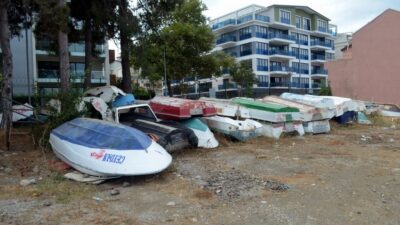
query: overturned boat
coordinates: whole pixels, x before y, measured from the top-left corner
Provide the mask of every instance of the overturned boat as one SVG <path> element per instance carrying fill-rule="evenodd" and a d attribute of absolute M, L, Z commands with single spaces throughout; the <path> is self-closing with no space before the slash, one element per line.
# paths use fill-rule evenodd
<path fill-rule="evenodd" d="M 250 114 L 248 109 L 245 107 L 238 104 L 232 103 L 231 100 L 223 99 L 209 98 L 203 97 L 199 99 L 212 105 L 216 108 L 216 111 L 217 115 L 235 118 L 241 118 L 243 119 L 250 118 Z"/>
<path fill-rule="evenodd" d="M 258 122 L 250 119 L 242 120 L 235 120 L 227 117 L 215 116 L 210 117 L 203 117 L 202 120 L 209 126 L 211 130 L 224 134 L 240 141 L 243 141 L 260 136 L 260 132 L 262 125 Z"/>
<path fill-rule="evenodd" d="M 185 120 L 180 123 L 184 125 L 184 126 L 191 129 L 197 137 L 198 139 L 198 143 L 197 147 L 206 148 L 215 148 L 219 146 L 219 144 L 214 135 L 206 124 L 199 119 L 197 118 L 190 118 L 192 119 Z"/>
<path fill-rule="evenodd" d="M 95 119 L 77 118 L 63 124 L 55 129 L 51 132 L 49 141 L 55 154 L 62 160 L 77 170 L 90 175 L 105 177 L 112 177 L 153 174 L 163 171 L 170 165 L 172 158 L 160 145 L 153 141 L 145 134 L 133 128 L 105 121 Z"/>
<path fill-rule="evenodd" d="M 180 120 L 184 119 L 188 119 L 194 116 L 199 116 L 203 117 L 216 115 L 216 110 L 214 106 L 210 104 L 200 100 L 194 100 L 177 98 L 171 97 L 159 96 L 155 96 L 150 102 L 150 106 L 158 117 L 162 119 Z"/>

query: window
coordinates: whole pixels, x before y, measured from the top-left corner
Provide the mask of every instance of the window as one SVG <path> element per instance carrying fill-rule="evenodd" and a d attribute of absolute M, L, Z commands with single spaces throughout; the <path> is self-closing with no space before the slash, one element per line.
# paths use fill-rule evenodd
<path fill-rule="evenodd" d="M 291 16 L 289 11 L 280 10 L 280 21 L 281 23 L 290 24 L 291 22 L 290 23 L 290 18 Z"/>
<path fill-rule="evenodd" d="M 246 43 L 248 44 L 244 44 L 240 46 L 240 56 L 244 56 L 252 54 L 252 47 L 251 43 Z"/>
<path fill-rule="evenodd" d="M 239 39 L 242 40 L 246 39 L 251 38 L 252 34 L 252 30 L 250 26 L 248 27 L 246 27 L 239 30 Z"/>
<path fill-rule="evenodd" d="M 268 55 L 268 45 L 267 43 L 257 42 L 256 43 L 256 50 L 257 54 Z"/>
<path fill-rule="evenodd" d="M 317 19 L 317 30 L 321 32 L 326 32 L 324 33 L 328 32 L 328 26 L 327 22 L 319 19 Z"/>
<path fill-rule="evenodd" d="M 296 42 L 297 44 L 308 45 L 308 36 L 306 35 L 293 32 L 291 34 L 295 36 Z"/>
<path fill-rule="evenodd" d="M 263 38 L 268 38 L 267 33 L 268 33 L 268 29 L 267 27 L 259 26 L 255 26 L 256 36 L 256 37 Z"/>
<path fill-rule="evenodd" d="M 71 78 L 78 79 L 80 79 L 84 77 L 85 65 L 84 63 L 70 63 L 70 70 Z"/>
<path fill-rule="evenodd" d="M 292 66 L 294 70 L 294 71 L 298 72 L 300 68 L 301 75 L 302 74 L 308 74 L 309 72 L 309 65 L 306 63 L 300 63 L 300 67 L 299 68 L 299 63 L 297 62 L 292 62 Z"/>
<path fill-rule="evenodd" d="M 268 87 L 268 76 L 264 75 L 258 75 L 257 77 L 258 83 L 258 87 Z"/>
<path fill-rule="evenodd" d="M 301 17 L 296 15 L 296 19 L 295 17 L 296 21 L 295 19 L 296 27 L 297 28 L 301 28 Z"/>
<path fill-rule="evenodd" d="M 303 29 L 306 30 L 311 30 L 311 23 L 309 18 L 304 18 L 303 16 Z"/>
<path fill-rule="evenodd" d="M 59 78 L 59 62 L 49 61 L 39 61 L 38 64 L 38 77 L 41 78 Z"/>
<path fill-rule="evenodd" d="M 268 63 L 267 59 L 257 59 L 257 71 L 268 71 Z"/>

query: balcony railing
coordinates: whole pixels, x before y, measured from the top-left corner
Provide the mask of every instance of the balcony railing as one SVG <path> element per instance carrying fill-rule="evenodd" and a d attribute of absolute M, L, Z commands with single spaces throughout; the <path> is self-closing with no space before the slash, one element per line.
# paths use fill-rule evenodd
<path fill-rule="evenodd" d="M 269 52 L 270 55 L 278 55 L 293 56 L 295 57 L 296 56 L 295 53 L 296 52 L 284 50 L 275 49 L 271 49 Z"/>
<path fill-rule="evenodd" d="M 218 85 L 218 89 L 220 90 L 229 89 L 237 88 L 237 85 L 233 83 L 228 83 L 224 84 Z"/>
<path fill-rule="evenodd" d="M 280 20 L 281 23 L 290 24 L 290 19 L 281 17 Z"/>
<path fill-rule="evenodd" d="M 269 87 L 268 82 L 258 82 L 257 85 L 259 87 Z"/>
<path fill-rule="evenodd" d="M 270 52 L 266 49 L 256 49 L 256 54 L 264 55 L 268 55 L 269 53 Z"/>
<path fill-rule="evenodd" d="M 325 55 L 317 55 L 315 54 L 311 56 L 311 59 L 314 60 L 325 60 Z"/>
<path fill-rule="evenodd" d="M 239 40 L 242 40 L 247 39 L 252 37 L 252 34 L 250 33 L 245 33 L 247 34 L 242 34 L 239 36 Z"/>
<path fill-rule="evenodd" d="M 268 39 L 268 34 L 266 33 L 256 32 L 256 37 L 261 38 Z"/>
<path fill-rule="evenodd" d="M 324 27 L 319 27 L 318 26 L 317 31 L 321 32 L 328 33 L 328 28 Z"/>
<path fill-rule="evenodd" d="M 264 66 L 258 65 L 257 67 L 257 71 L 268 71 L 268 66 Z"/>
<path fill-rule="evenodd" d="M 261 21 L 266 22 L 270 22 L 270 20 L 268 16 L 258 15 L 254 16 L 257 18 L 255 19 Z"/>
<path fill-rule="evenodd" d="M 317 40 L 312 40 L 311 42 L 311 46 L 322 46 L 332 48 L 332 47 L 331 43 L 323 41 Z"/>
<path fill-rule="evenodd" d="M 253 19 L 253 16 L 251 15 L 246 15 L 248 16 L 244 16 L 240 18 L 237 20 L 237 24 L 239 24 L 244 23 Z"/>
<path fill-rule="evenodd" d="M 309 70 L 307 69 L 300 69 L 295 66 L 293 66 L 292 69 L 293 72 L 299 73 L 299 70 L 301 74 L 309 74 Z"/>
<path fill-rule="evenodd" d="M 38 69 L 38 78 L 51 79 L 59 79 L 60 75 L 59 70 L 45 69 Z M 102 71 L 97 71 L 93 70 L 92 73 L 92 79 L 105 80 L 104 72 Z M 71 72 L 70 74 L 70 78 L 75 80 L 76 79 L 84 79 L 84 73 L 82 72 Z"/>
<path fill-rule="evenodd" d="M 271 72 L 274 71 L 291 72 L 292 70 L 292 68 L 288 66 L 284 66 L 274 65 L 270 67 L 270 70 Z"/>
<path fill-rule="evenodd" d="M 297 44 L 306 45 L 308 46 L 308 40 L 298 40 L 297 38 L 296 42 Z"/>
<path fill-rule="evenodd" d="M 219 29 L 229 25 L 234 25 L 236 24 L 236 20 L 234 19 L 227 19 L 229 20 L 225 20 L 221 22 L 214 24 L 212 27 L 213 30 Z"/>
<path fill-rule="evenodd" d="M 217 39 L 216 43 L 217 45 L 222 44 L 228 42 L 234 42 L 236 41 L 236 37 L 234 36 L 224 36 L 224 37 Z"/>
<path fill-rule="evenodd" d="M 323 86 L 320 84 L 312 84 L 312 88 L 319 89 Z"/>
<path fill-rule="evenodd" d="M 84 53 L 85 53 L 85 44 L 83 43 L 70 43 L 69 42 L 68 47 L 69 52 Z"/>
<path fill-rule="evenodd" d="M 308 60 L 309 56 L 308 58 L 308 55 L 304 55 L 302 54 L 298 55 L 298 53 L 295 53 L 296 58 L 299 59 L 300 58 L 301 59 Z"/>
<path fill-rule="evenodd" d="M 268 36 L 270 39 L 275 38 L 283 39 L 292 41 L 296 41 L 296 37 L 294 35 L 290 35 L 281 33 L 269 33 Z"/>
<path fill-rule="evenodd" d="M 240 52 L 240 56 L 245 56 L 253 54 L 252 53 L 252 51 L 250 50 L 245 50 Z"/>
<path fill-rule="evenodd" d="M 291 85 L 291 87 L 298 88 L 309 88 L 309 84 L 308 83 L 304 83 L 292 82 Z"/>
<path fill-rule="evenodd" d="M 288 82 L 271 82 L 270 87 L 289 87 L 290 85 L 290 83 Z"/>
<path fill-rule="evenodd" d="M 312 72 L 312 74 L 322 74 L 327 75 L 328 73 L 329 72 L 325 69 L 313 69 Z"/>

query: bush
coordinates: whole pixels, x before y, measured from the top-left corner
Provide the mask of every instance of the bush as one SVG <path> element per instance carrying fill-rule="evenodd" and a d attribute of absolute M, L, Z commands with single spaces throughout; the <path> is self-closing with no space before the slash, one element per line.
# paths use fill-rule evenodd
<path fill-rule="evenodd" d="M 135 98 L 135 99 L 148 100 L 152 98 L 153 96 L 154 98 L 154 93 L 150 91 L 149 91 L 142 87 L 138 87 L 137 89 L 133 90 L 133 94 Z"/>
<path fill-rule="evenodd" d="M 329 82 L 327 87 L 326 85 L 325 87 L 324 83 L 321 87 L 320 91 L 319 91 L 318 95 L 323 96 L 332 96 L 332 93 L 331 88 Z"/>

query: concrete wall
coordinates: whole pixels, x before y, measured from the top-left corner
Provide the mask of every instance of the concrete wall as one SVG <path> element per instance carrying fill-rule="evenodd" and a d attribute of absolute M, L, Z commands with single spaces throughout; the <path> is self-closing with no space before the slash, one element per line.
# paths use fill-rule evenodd
<path fill-rule="evenodd" d="M 326 67 L 329 71 L 329 79 L 331 83 L 333 94 L 335 95 L 376 102 L 387 103 L 400 104 L 400 62 L 399 58 L 400 50 L 400 12 L 393 10 L 386 10 L 386 11 L 354 34 L 352 39 L 351 58 L 337 60 L 326 63 Z"/>

